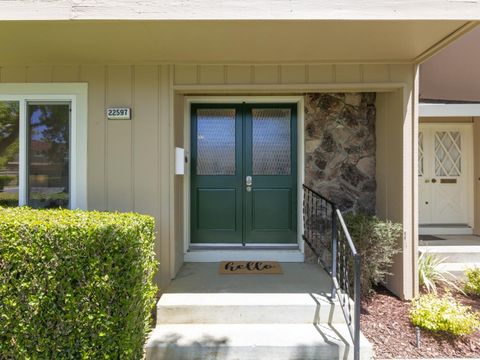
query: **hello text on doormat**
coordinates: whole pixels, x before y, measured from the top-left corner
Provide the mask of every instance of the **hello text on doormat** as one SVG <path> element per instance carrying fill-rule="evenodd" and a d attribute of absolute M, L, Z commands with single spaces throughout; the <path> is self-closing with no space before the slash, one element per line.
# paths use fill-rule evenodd
<path fill-rule="evenodd" d="M 220 263 L 219 273 L 222 274 L 283 274 L 283 270 L 279 262 L 273 261 L 224 261 Z"/>

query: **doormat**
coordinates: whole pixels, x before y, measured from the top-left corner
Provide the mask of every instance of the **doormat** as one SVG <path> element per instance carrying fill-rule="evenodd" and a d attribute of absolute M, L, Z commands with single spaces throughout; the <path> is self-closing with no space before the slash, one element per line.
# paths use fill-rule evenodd
<path fill-rule="evenodd" d="M 425 241 L 440 240 L 445 240 L 447 239 L 442 238 L 432 235 L 419 235 L 419 240 Z"/>
<path fill-rule="evenodd" d="M 279 262 L 273 261 L 224 261 L 220 263 L 219 270 L 220 274 L 278 274 L 283 274 L 282 268 Z"/>

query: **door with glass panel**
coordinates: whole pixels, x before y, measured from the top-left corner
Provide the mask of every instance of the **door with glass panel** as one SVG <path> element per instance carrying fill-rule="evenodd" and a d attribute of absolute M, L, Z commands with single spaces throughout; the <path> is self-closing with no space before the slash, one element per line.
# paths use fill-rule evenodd
<path fill-rule="evenodd" d="M 418 167 L 419 179 L 419 224 L 469 224 L 469 198 L 473 198 L 472 172 L 471 125 L 467 124 L 425 124 L 420 126 L 418 147 L 419 151 Z"/>
<path fill-rule="evenodd" d="M 191 110 L 191 239 L 191 243 L 244 244 L 275 244 L 296 243 L 297 216 L 296 212 L 297 196 L 296 125 L 296 105 L 288 104 L 195 104 Z"/>

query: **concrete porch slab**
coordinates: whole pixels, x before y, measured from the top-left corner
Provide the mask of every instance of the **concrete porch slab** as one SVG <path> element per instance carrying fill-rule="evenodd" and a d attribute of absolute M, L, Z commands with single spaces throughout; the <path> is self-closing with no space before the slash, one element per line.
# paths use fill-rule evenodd
<path fill-rule="evenodd" d="M 284 274 L 278 275 L 219 275 L 219 263 L 189 263 L 184 265 L 177 277 L 160 299 L 157 305 L 157 320 L 163 324 L 214 323 L 290 323 L 323 323 L 344 322 L 344 316 L 338 303 L 329 298 L 331 281 L 325 271 L 318 265 L 301 263 L 282 263 Z"/>
<path fill-rule="evenodd" d="M 313 293 L 325 296 L 329 296 L 331 291 L 331 281 L 327 273 L 319 265 L 303 263 L 281 263 L 284 273 L 277 275 L 223 275 L 219 274 L 219 263 L 184 263 L 176 277 L 164 293 L 166 294 L 179 293 L 268 293 L 276 294 L 294 293 Z"/>
<path fill-rule="evenodd" d="M 330 300 L 331 279 L 320 265 L 301 263 L 282 263 L 283 275 L 220 275 L 219 270 L 220 263 L 185 263 L 176 277 L 161 297 L 157 305 L 157 325 L 151 334 L 145 347 L 147 360 L 172 359 L 234 359 L 238 360 L 263 359 L 326 359 L 353 359 L 352 340 L 342 311 L 337 301 Z M 362 334 L 360 344 L 361 359 L 371 359 L 373 348 Z"/>

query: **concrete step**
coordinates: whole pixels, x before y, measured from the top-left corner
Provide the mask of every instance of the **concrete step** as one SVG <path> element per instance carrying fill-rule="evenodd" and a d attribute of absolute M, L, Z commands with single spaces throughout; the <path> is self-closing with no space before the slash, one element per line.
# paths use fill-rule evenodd
<path fill-rule="evenodd" d="M 420 246 L 419 249 L 420 253 L 427 252 L 436 256 L 440 258 L 446 258 L 445 262 L 454 263 L 477 263 L 480 267 L 480 246 L 476 245 L 472 245 L 468 246 L 464 245 L 460 245 L 458 246 Z"/>
<path fill-rule="evenodd" d="M 283 324 L 168 324 L 157 326 L 151 334 L 146 346 L 146 360 L 174 359 L 191 360 L 243 360 L 250 359 L 260 360 L 264 359 L 289 360 L 318 360 L 353 359 L 353 348 L 347 326 L 343 325 Z M 372 346 L 362 335 L 361 344 L 361 359 L 370 359 L 372 355 Z"/>
<path fill-rule="evenodd" d="M 308 324 L 344 322 L 344 318 L 341 308 L 337 302 L 332 302 L 326 296 L 310 293 L 236 293 L 167 293 L 162 295 L 157 305 L 157 324 L 224 323 L 303 323 Z"/>
<path fill-rule="evenodd" d="M 439 265 L 439 268 L 445 271 L 447 271 L 452 275 L 451 280 L 463 280 L 465 279 L 465 275 L 464 271 L 469 268 L 478 267 L 480 267 L 480 262 L 478 263 L 449 263 L 446 262 Z"/>

